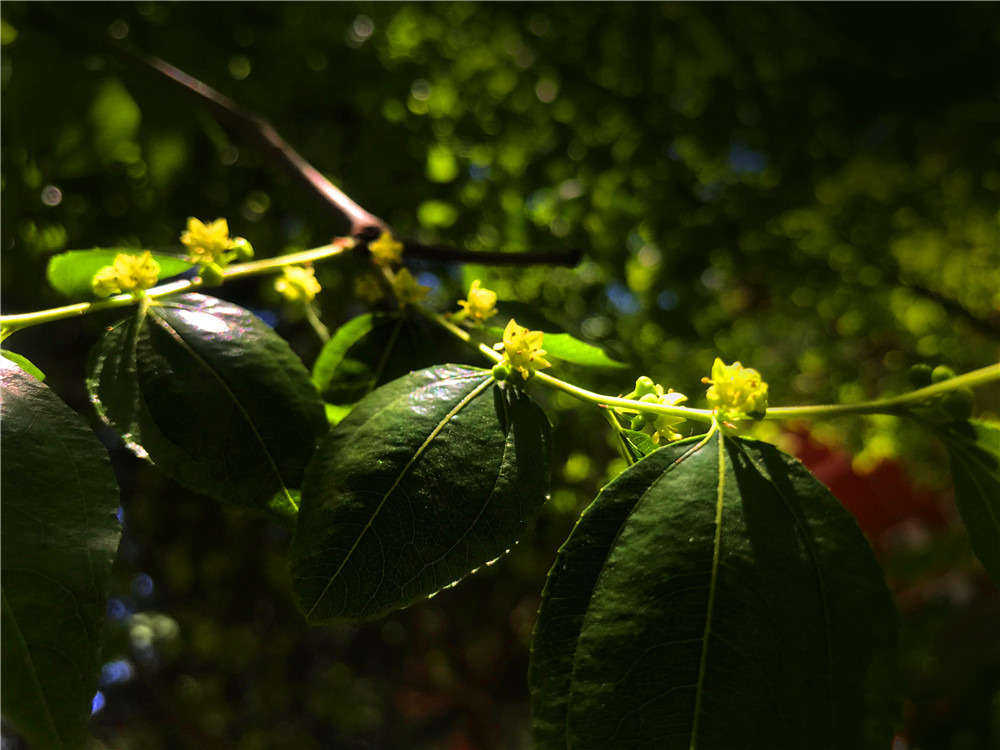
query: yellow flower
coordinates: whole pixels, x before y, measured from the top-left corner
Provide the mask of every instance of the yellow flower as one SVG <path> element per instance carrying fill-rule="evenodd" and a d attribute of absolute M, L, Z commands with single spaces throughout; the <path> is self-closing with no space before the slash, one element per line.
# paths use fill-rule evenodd
<path fill-rule="evenodd" d="M 739 361 L 726 366 L 720 358 L 716 358 L 713 365 L 711 379 L 703 378 L 703 382 L 712 384 L 707 393 L 707 401 L 721 415 L 737 416 L 744 415 L 758 418 L 766 412 L 768 401 L 768 384 L 763 381 L 759 372 L 750 368 L 744 368 Z"/>
<path fill-rule="evenodd" d="M 157 283 L 160 266 L 148 250 L 140 255 L 121 253 L 116 256 L 112 265 L 105 266 L 96 272 L 91 282 L 93 291 L 97 296 L 106 297 L 119 293 L 140 291 L 153 287 Z"/>
<path fill-rule="evenodd" d="M 375 261 L 379 265 L 386 265 L 400 262 L 404 247 L 403 244 L 394 239 L 391 234 L 387 232 L 383 232 L 378 239 L 369 244 L 369 249 Z"/>
<path fill-rule="evenodd" d="M 662 440 L 670 441 L 679 440 L 682 436 L 674 428 L 688 420 L 683 417 L 663 414 L 652 415 L 648 413 L 640 412 L 631 418 L 631 425 L 633 429 L 642 431 L 652 427 L 653 441 L 658 443 Z M 671 389 L 665 390 L 663 386 L 655 383 L 647 376 L 642 376 L 636 380 L 636 388 L 624 397 L 648 403 L 675 406 L 687 401 L 687 397 L 683 393 L 676 392 Z"/>
<path fill-rule="evenodd" d="M 459 300 L 458 304 L 464 308 L 464 316 L 470 317 L 476 322 L 481 322 L 491 317 L 497 313 L 495 306 L 497 299 L 497 293 L 479 286 L 481 282 L 477 279 L 472 284 L 469 291 L 467 300 Z"/>
<path fill-rule="evenodd" d="M 237 243 L 230 238 L 227 219 L 221 218 L 207 225 L 192 216 L 188 220 L 187 230 L 181 234 L 181 241 L 189 250 L 192 260 L 202 264 L 217 262 L 225 252 L 235 247 Z"/>
<path fill-rule="evenodd" d="M 401 306 L 422 301 L 431 290 L 431 287 L 419 285 L 408 269 L 402 268 L 395 275 L 392 281 L 393 290 Z"/>
<path fill-rule="evenodd" d="M 653 423 L 654 430 L 653 441 L 658 444 L 663 439 L 669 442 L 683 438 L 674 428 L 687 420 L 682 417 L 661 414 L 657 415 Z M 670 390 L 666 393 L 662 393 L 662 386 L 658 386 L 658 403 L 670 406 L 675 406 L 684 402 L 688 399 L 684 394 Z"/>
<path fill-rule="evenodd" d="M 382 285 L 376 277 L 371 275 L 367 275 L 355 281 L 355 295 L 360 298 L 370 303 L 377 302 L 386 296 Z"/>
<path fill-rule="evenodd" d="M 314 269 L 310 267 L 292 266 L 285 266 L 283 270 L 283 275 L 275 281 L 275 288 L 289 303 L 298 304 L 309 304 L 321 290 L 321 286 L 316 279 Z"/>
<path fill-rule="evenodd" d="M 551 363 L 544 359 L 546 352 L 541 346 L 544 334 L 540 331 L 531 331 L 525 327 L 519 326 L 512 318 L 504 329 L 503 342 L 494 346 L 497 351 L 503 350 L 505 354 L 504 362 L 512 369 L 519 371 L 525 379 L 529 378 L 535 370 L 550 367 Z"/>

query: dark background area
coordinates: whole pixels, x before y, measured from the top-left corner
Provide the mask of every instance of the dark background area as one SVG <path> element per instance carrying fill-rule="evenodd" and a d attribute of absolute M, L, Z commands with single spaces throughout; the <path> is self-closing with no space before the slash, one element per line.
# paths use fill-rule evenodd
<path fill-rule="evenodd" d="M 771 385 L 771 404 L 849 402 L 902 391 L 911 365 L 947 363 L 960 372 L 996 362 L 1000 321 L 1000 12 L 995 4 L 687 4 L 5 3 L 2 9 L 2 294 L 4 314 L 66 304 L 45 282 L 45 262 L 55 252 L 93 247 L 177 248 L 187 217 L 223 218 L 264 257 L 323 244 L 349 230 L 346 220 L 152 70 L 114 55 L 109 37 L 166 60 L 268 119 L 300 154 L 403 236 L 475 251 L 583 250 L 579 267 L 492 268 L 417 262 L 411 266 L 441 309 L 451 309 L 474 279 L 629 362 L 631 371 L 562 373 L 570 380 L 607 393 L 625 393 L 645 373 L 703 406 L 700 381 L 716 355 L 759 369 Z M 125 529 L 108 610 L 107 660 L 93 719 L 94 748 L 528 748 L 527 649 L 544 575 L 578 513 L 622 466 L 598 413 L 541 392 L 556 437 L 553 500 L 521 544 L 501 561 L 424 603 L 371 625 L 307 629 L 287 594 L 287 531 L 186 492 L 128 454 L 93 418 L 83 387 L 87 354 L 114 312 L 20 331 L 6 343 L 41 366 L 52 389 L 89 418 L 111 449 L 120 481 Z M 944 454 L 935 442 L 890 418 L 760 427 L 760 435 L 799 455 L 855 513 L 880 555 L 900 607 L 906 698 L 899 748 L 972 750 L 1000 746 L 1000 598 L 972 557 L 952 509 Z M 320 344 L 308 326 L 285 315 L 265 278 L 229 283 L 217 293 L 266 316 L 310 365 Z M 344 257 L 319 267 L 323 318 L 332 328 L 367 308 L 353 290 L 366 265 Z M 998 391 L 977 391 L 977 414 L 998 418 Z M 21 747 L 5 732 L 3 748 Z"/>

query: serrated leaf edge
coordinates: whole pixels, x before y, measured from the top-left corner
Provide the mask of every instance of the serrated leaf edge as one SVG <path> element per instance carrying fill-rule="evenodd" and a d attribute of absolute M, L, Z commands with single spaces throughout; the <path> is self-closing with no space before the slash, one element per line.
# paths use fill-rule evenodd
<path fill-rule="evenodd" d="M 363 528 L 357 535 L 353 544 L 344 557 L 337 569 L 330 577 L 326 585 L 312 606 L 306 613 L 306 619 L 310 618 L 315 610 L 323 600 L 332 585 L 350 559 L 361 540 L 370 528 L 392 493 L 402 480 L 411 467 L 451 420 L 476 397 L 496 381 L 491 377 L 487 377 L 484 381 L 463 397 L 437 424 L 399 473 L 391 486 L 384 494 Z"/>

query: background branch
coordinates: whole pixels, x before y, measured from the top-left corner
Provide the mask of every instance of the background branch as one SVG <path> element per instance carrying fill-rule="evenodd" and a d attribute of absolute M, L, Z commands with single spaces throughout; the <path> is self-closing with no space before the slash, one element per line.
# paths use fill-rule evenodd
<path fill-rule="evenodd" d="M 219 121 L 259 148 L 273 162 L 302 186 L 319 196 L 345 216 L 350 222 L 350 233 L 363 245 L 391 229 L 385 221 L 366 210 L 331 182 L 286 142 L 266 118 L 244 107 L 215 89 L 166 61 L 144 52 L 129 44 L 104 34 L 88 31 L 90 37 L 129 64 L 155 73 L 212 113 Z M 410 257 L 449 263 L 479 263 L 493 265 L 522 265 L 541 264 L 574 266 L 580 262 L 583 253 L 578 249 L 525 252 L 488 252 L 470 251 L 450 246 L 430 245 L 402 238 L 406 254 Z M 71 26 L 77 33 L 79 25 L 47 8 L 47 12 L 63 26 Z"/>

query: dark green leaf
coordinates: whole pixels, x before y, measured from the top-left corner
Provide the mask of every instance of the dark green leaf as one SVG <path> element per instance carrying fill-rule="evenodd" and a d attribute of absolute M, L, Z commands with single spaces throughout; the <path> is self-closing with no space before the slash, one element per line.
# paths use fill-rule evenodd
<path fill-rule="evenodd" d="M 528 520 L 547 498 L 549 478 L 549 425 L 544 415 L 527 395 L 513 387 L 496 385 L 488 371 L 448 365 L 412 373 L 372 392 L 324 439 L 307 473 L 292 551 L 293 586 L 308 621 L 319 624 L 335 619 L 368 620 L 433 594 L 511 549 Z"/>
<path fill-rule="evenodd" d="M 394 347 L 398 345 L 412 347 L 409 337 L 400 337 L 404 324 L 404 316 L 397 315 L 365 313 L 343 324 L 324 346 L 314 366 L 312 375 L 313 381 L 326 401 L 338 405 L 353 404 L 373 389 L 380 378 Z"/>
<path fill-rule="evenodd" d="M 50 285 L 58 291 L 70 297 L 93 297 L 91 282 L 95 273 L 105 266 L 111 265 L 118 254 L 124 253 L 137 256 L 142 254 L 142 250 L 122 248 L 68 251 L 54 256 L 49 260 L 46 273 Z M 159 278 L 162 280 L 185 272 L 195 265 L 191 262 L 178 256 L 153 253 L 153 257 L 160 265 Z"/>
<path fill-rule="evenodd" d="M 3 492 L 0 550 L 2 573 L 2 653 L 0 657 L 3 713 L 36 748 L 83 748 L 92 699 L 97 686 L 108 581 L 121 530 L 116 518 L 119 494 L 106 452 L 86 424 L 45 386 L 12 363 L 2 359 L 2 434 L 3 458 L 0 469 Z"/>
<path fill-rule="evenodd" d="M 0 355 L 19 366 L 23 370 L 38 380 L 45 381 L 45 375 L 40 369 L 24 356 L 7 350 L 0 350 Z"/>
<path fill-rule="evenodd" d="M 610 368 L 622 368 L 627 366 L 607 356 L 602 349 L 582 341 L 567 333 L 546 333 L 543 338 L 542 348 L 546 351 L 546 359 L 555 358 L 575 365 Z M 482 330 L 494 337 L 496 341 L 502 341 L 504 329 L 495 327 L 487 327 Z"/>
<path fill-rule="evenodd" d="M 942 435 L 949 454 L 957 506 L 969 534 L 973 549 L 992 579 L 1000 585 L 1000 424 L 973 421 L 952 427 Z"/>
<path fill-rule="evenodd" d="M 273 495 L 281 492 L 294 507 L 291 489 L 298 487 L 317 440 L 328 428 L 322 403 L 303 365 L 284 340 L 246 309 L 207 296 L 185 295 L 142 310 L 109 330 L 92 354 L 87 385 L 100 413 L 139 455 L 145 455 L 183 485 L 220 500 L 263 509 L 273 507 Z"/>
<path fill-rule="evenodd" d="M 889 747 L 898 706 L 894 697 L 895 614 L 878 565 L 854 520 L 798 462 L 768 444 L 717 435 L 704 444 L 691 439 L 672 444 L 638 462 L 609 484 L 582 516 L 550 572 L 534 637 L 531 671 L 537 749 L 674 747 L 707 750 L 742 748 L 792 749 L 804 746 L 839 750 Z"/>
<path fill-rule="evenodd" d="M 405 314 L 366 313 L 355 318 L 340 327 L 325 345 L 313 368 L 313 381 L 326 401 L 336 406 L 346 407 L 351 406 L 378 386 L 396 379 L 414 370 L 425 368 L 447 361 L 460 361 L 467 353 L 461 350 L 455 351 L 454 342 L 450 336 L 443 336 L 439 328 L 428 326 L 423 319 Z"/>

